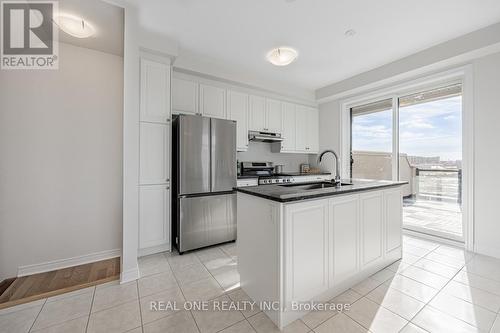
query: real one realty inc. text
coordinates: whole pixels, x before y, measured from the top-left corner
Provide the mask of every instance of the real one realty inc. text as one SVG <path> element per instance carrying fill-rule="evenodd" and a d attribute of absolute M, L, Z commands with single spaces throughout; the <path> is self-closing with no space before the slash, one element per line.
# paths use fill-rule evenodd
<path fill-rule="evenodd" d="M 261 302 L 249 301 L 210 300 L 212 301 L 187 301 L 183 302 L 171 301 L 150 301 L 150 311 L 178 311 L 182 310 L 191 311 L 252 311 L 256 310 L 269 311 L 279 311 L 283 310 L 300 311 L 337 311 L 341 312 L 350 310 L 351 304 L 347 303 L 317 302 L 308 301 L 310 302 L 291 302 L 288 306 L 283 309 L 280 302 L 274 301 L 263 301 Z"/>

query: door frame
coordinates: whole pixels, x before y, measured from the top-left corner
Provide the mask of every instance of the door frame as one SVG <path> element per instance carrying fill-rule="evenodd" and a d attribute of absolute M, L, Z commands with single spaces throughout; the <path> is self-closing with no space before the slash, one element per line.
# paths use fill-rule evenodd
<path fill-rule="evenodd" d="M 462 84 L 462 189 L 462 216 L 464 247 L 470 251 L 475 251 L 474 236 L 474 155 L 474 118 L 473 95 L 473 65 L 466 65 L 438 73 L 405 81 L 382 89 L 366 91 L 340 101 L 340 115 L 341 171 L 342 177 L 349 178 L 350 174 L 351 123 L 351 116 L 350 109 L 353 107 L 374 102 L 379 100 L 392 98 L 393 104 L 393 133 L 397 135 L 399 131 L 398 106 L 398 98 L 410 94 L 458 83 Z M 392 161 L 393 179 L 397 180 L 399 173 L 399 154 L 393 154 Z M 399 140 L 393 140 L 393 152 L 399 152 Z"/>

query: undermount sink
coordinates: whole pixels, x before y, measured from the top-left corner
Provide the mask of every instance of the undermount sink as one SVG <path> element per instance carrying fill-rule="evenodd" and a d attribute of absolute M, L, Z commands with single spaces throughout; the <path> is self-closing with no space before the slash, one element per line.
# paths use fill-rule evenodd
<path fill-rule="evenodd" d="M 305 190 L 311 190 L 327 188 L 342 186 L 353 185 L 350 183 L 342 183 L 338 184 L 331 182 L 319 182 L 321 183 L 297 184 L 293 184 L 281 185 L 279 186 L 290 187 L 299 188 Z"/>

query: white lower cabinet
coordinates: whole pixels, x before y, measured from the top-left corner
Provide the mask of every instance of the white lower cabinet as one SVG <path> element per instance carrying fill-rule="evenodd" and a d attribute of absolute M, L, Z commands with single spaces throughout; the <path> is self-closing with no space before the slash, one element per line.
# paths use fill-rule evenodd
<path fill-rule="evenodd" d="M 361 266 L 364 268 L 375 263 L 378 259 L 382 259 L 384 253 L 383 248 L 383 237 L 384 211 L 383 192 L 379 191 L 365 193 L 360 195 L 360 229 L 361 245 Z"/>
<path fill-rule="evenodd" d="M 285 259 L 287 281 L 290 281 L 287 290 L 287 299 L 300 300 L 308 300 L 328 289 L 328 200 L 320 200 L 316 201 L 301 203 L 288 206 L 285 213 L 287 223 L 285 225 L 286 230 L 284 235 L 286 247 L 285 252 L 287 256 Z"/>
<path fill-rule="evenodd" d="M 375 189 L 301 201 L 280 203 L 243 193 L 238 192 L 238 266 L 242 289 L 256 302 L 281 302 L 282 308 L 262 310 L 280 329 L 305 315 L 309 310 L 300 306 L 306 302 L 323 302 L 344 292 L 373 274 L 401 258 L 401 237 L 402 203 L 400 186 L 388 188 Z"/>
<path fill-rule="evenodd" d="M 139 187 L 139 255 L 145 255 L 162 251 L 170 250 L 170 230 L 169 226 L 170 216 L 170 189 L 168 185 L 144 185 Z"/>
<path fill-rule="evenodd" d="M 283 226 L 284 248 L 283 246 L 285 281 L 284 292 L 287 305 L 292 300 L 308 300 L 328 290 L 346 283 L 360 274 L 377 268 L 387 262 L 401 258 L 394 251 L 401 251 L 402 230 L 401 226 L 402 196 L 400 188 L 377 190 L 343 195 L 330 198 L 288 204 L 284 204 Z"/>
<path fill-rule="evenodd" d="M 346 279 L 357 273 L 359 269 L 359 264 L 358 260 L 359 256 L 359 195 L 352 195 L 331 199 L 329 205 L 330 221 L 330 270 L 330 279 L 332 284 Z"/>
<path fill-rule="evenodd" d="M 400 188 L 395 189 L 387 190 L 384 194 L 386 230 L 385 231 L 385 253 L 388 254 L 394 251 L 400 251 L 402 244 L 402 236 L 401 232 L 402 228 L 402 192 Z"/>

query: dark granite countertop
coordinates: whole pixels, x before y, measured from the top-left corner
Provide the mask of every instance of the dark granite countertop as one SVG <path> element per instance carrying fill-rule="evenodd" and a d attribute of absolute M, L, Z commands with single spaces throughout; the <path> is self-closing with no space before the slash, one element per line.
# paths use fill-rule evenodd
<path fill-rule="evenodd" d="M 288 202 L 304 200 L 315 198 L 332 196 L 355 192 L 370 190 L 381 188 L 398 186 L 407 184 L 409 182 L 403 181 L 391 181 L 379 180 L 357 179 L 343 179 L 341 183 L 349 183 L 352 185 L 344 185 L 340 187 L 332 187 L 306 190 L 301 186 L 312 185 L 310 184 L 300 184 L 300 186 L 266 185 L 237 188 L 237 191 L 275 201 L 280 202 Z"/>

